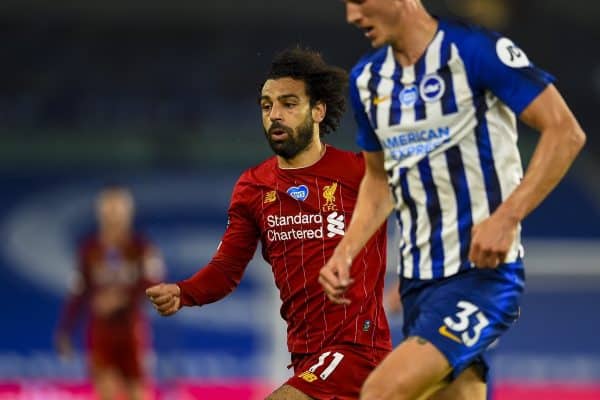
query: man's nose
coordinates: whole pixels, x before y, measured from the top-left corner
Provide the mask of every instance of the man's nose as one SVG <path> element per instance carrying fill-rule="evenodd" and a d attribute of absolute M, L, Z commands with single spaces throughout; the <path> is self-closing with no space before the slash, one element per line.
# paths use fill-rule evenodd
<path fill-rule="evenodd" d="M 282 118 L 282 116 L 281 107 L 278 106 L 274 104 L 271 109 L 269 115 L 270 120 L 272 121 L 281 120 Z"/>
<path fill-rule="evenodd" d="M 360 10 L 359 5 L 348 2 L 346 4 L 346 17 L 347 23 L 357 25 L 360 20 L 362 16 Z"/>

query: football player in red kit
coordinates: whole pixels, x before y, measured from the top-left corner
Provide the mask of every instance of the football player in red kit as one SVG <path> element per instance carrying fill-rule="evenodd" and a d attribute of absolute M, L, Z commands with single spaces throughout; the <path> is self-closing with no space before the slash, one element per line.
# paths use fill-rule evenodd
<path fill-rule="evenodd" d="M 355 261 L 364 273 L 357 277 L 348 296 L 353 301 L 347 305 L 336 305 L 328 301 L 318 282 L 319 272 L 344 234 L 355 207 L 359 186 L 365 167 L 362 156 L 337 149 L 321 142 L 322 136 L 336 129 L 345 107 L 344 95 L 348 76 L 343 70 L 326 64 L 318 53 L 296 48 L 283 52 L 275 58 L 261 91 L 259 101 L 266 138 L 276 156 L 244 172 L 235 186 L 228 213 L 229 223 L 221 243 L 211 261 L 192 277 L 176 284 L 161 284 L 148 289 L 146 293 L 161 315 L 171 315 L 184 306 L 200 306 L 222 299 L 237 286 L 260 240 L 264 259 L 271 265 L 282 303 L 281 315 L 287 323 L 288 345 L 295 374 L 267 399 L 357 399 L 364 379 L 391 349 L 390 336 L 382 299 L 386 259 L 386 236 L 385 226 L 372 238 Z"/>
<path fill-rule="evenodd" d="M 98 232 L 84 240 L 79 249 L 77 276 L 59 324 L 56 339 L 58 351 L 66 357 L 72 353 L 70 336 L 78 318 L 86 308 L 89 314 L 87 334 L 90 373 L 99 399 L 115 399 L 120 391 L 126 393 L 128 399 L 142 400 L 144 391 L 144 368 L 143 359 L 149 344 L 149 327 L 142 313 L 141 300 L 145 289 L 163 279 L 163 262 L 157 250 L 145 239 L 132 231 L 132 222 L 134 205 L 131 193 L 124 187 L 108 187 L 99 194 L 97 201 Z"/>

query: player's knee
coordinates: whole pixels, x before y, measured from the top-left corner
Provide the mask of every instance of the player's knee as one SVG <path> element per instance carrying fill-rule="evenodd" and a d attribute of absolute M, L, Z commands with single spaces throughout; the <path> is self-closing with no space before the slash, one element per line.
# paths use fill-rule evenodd
<path fill-rule="evenodd" d="M 361 389 L 360 396 L 360 400 L 377 400 L 384 399 L 383 387 L 380 385 L 378 385 L 378 380 L 372 372 L 365 381 Z"/>
<path fill-rule="evenodd" d="M 361 389 L 360 400 L 413 400 L 414 396 L 410 396 L 405 393 L 402 393 L 391 390 L 383 390 L 380 388 L 366 388 L 362 390 Z"/>
<path fill-rule="evenodd" d="M 452 382 L 447 386 L 443 388 L 430 397 L 430 400 L 485 400 L 487 397 L 487 385 L 481 377 L 473 375 L 470 377 L 466 377 L 464 372 L 459 378 Z M 466 371 L 467 375 L 470 371 Z"/>
<path fill-rule="evenodd" d="M 392 382 L 387 381 L 383 382 L 376 377 L 370 376 L 365 382 L 361 390 L 360 400 L 408 400 L 414 397 L 411 393 L 411 389 L 409 385 L 399 380 Z"/>
<path fill-rule="evenodd" d="M 312 399 L 301 391 L 289 385 L 285 384 L 277 389 L 267 397 L 266 396 L 265 400 L 308 400 Z"/>

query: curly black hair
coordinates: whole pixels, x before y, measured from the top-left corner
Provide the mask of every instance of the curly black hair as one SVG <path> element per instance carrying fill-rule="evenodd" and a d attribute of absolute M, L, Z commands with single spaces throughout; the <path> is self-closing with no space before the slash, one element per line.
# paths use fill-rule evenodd
<path fill-rule="evenodd" d="M 321 136 L 336 130 L 346 109 L 345 94 L 348 82 L 348 73 L 341 68 L 327 64 L 319 52 L 297 46 L 281 51 L 272 61 L 271 68 L 265 80 L 283 78 L 287 77 L 304 82 L 311 107 L 320 101 L 326 105 L 326 115 L 319 125 Z"/>

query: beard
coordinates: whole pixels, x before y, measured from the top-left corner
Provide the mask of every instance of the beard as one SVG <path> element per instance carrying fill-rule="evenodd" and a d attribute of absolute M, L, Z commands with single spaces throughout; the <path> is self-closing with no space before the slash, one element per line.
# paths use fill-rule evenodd
<path fill-rule="evenodd" d="M 287 160 L 291 159 L 298 155 L 301 152 L 308 148 L 312 141 L 314 132 L 313 131 L 313 121 L 312 117 L 309 113 L 306 118 L 296 129 L 294 134 L 294 129 L 281 124 L 275 120 L 267 132 L 265 129 L 265 131 L 269 144 L 274 153 Z M 287 137 L 283 140 L 274 140 L 270 133 L 276 129 L 285 131 L 287 133 Z"/>

